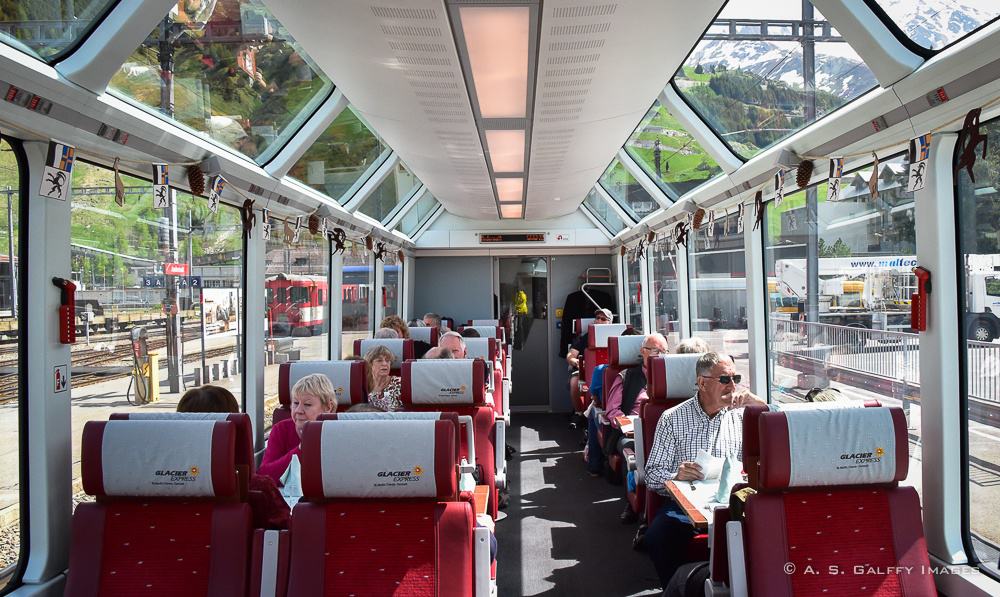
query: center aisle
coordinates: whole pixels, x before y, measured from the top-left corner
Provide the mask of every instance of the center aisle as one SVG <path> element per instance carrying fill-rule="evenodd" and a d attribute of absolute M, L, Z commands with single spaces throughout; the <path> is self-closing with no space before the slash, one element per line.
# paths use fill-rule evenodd
<path fill-rule="evenodd" d="M 544 415 L 518 414 L 513 417 L 516 424 L 507 434 L 507 442 L 519 451 L 508 464 L 508 475 L 512 490 L 510 504 L 506 509 L 507 518 L 497 523 L 498 555 L 498 593 L 500 597 L 545 595 L 604 596 L 660 595 L 654 570 L 646 555 L 632 550 L 631 545 L 638 524 L 623 525 L 618 519 L 625 503 L 623 487 L 610 485 L 604 478 L 592 478 L 586 473 L 581 454 L 582 432 L 568 428 L 568 417 L 562 414 Z"/>

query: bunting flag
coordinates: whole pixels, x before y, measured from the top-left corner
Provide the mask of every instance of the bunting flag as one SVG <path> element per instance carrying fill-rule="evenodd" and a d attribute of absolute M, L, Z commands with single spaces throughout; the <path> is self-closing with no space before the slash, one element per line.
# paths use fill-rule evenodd
<path fill-rule="evenodd" d="M 333 253 L 336 254 L 338 253 L 343 254 L 346 249 L 346 240 L 347 242 L 346 232 L 342 229 L 337 227 L 332 230 L 331 236 L 335 246 Z"/>
<path fill-rule="evenodd" d="M 981 108 L 976 108 L 969 111 L 965 118 L 959 137 L 957 150 L 958 158 L 953 171 L 957 174 L 960 169 L 965 168 L 971 181 L 975 183 L 974 167 L 977 160 L 976 151 L 979 144 L 983 143 L 982 156 L 985 160 L 988 146 L 988 137 L 981 132 L 980 125 Z"/>
<path fill-rule="evenodd" d="M 844 165 L 844 157 L 834 157 L 830 159 L 827 201 L 834 202 L 840 200 L 841 190 L 841 183 L 843 175 Z"/>
<path fill-rule="evenodd" d="M 296 216 L 293 234 L 293 238 L 292 243 L 295 244 L 299 243 L 302 227 L 303 229 L 303 216 Z"/>
<path fill-rule="evenodd" d="M 744 234 L 744 223 L 745 205 L 741 202 L 738 207 L 738 213 L 736 227 L 737 228 L 736 233 L 739 234 Z"/>
<path fill-rule="evenodd" d="M 932 136 L 930 132 L 910 140 L 908 161 L 909 163 L 907 183 L 907 191 L 914 192 L 925 188 L 928 173 L 927 168 L 927 164 Z"/>
<path fill-rule="evenodd" d="M 120 173 L 119 167 L 120 159 L 116 157 L 113 166 L 115 193 L 115 198 L 116 204 L 120 207 L 124 207 L 125 203 L 125 188 Z"/>
<path fill-rule="evenodd" d="M 269 210 L 265 208 L 262 211 L 262 234 L 263 240 L 267 241 L 271 239 L 272 233 L 272 225 Z"/>
<path fill-rule="evenodd" d="M 244 202 L 241 214 L 243 229 L 248 239 L 251 238 L 252 230 L 256 223 L 256 215 L 253 209 L 254 207 L 254 200 L 250 199 L 246 199 Z M 267 220 L 266 215 L 265 216 L 265 223 Z M 266 210 L 263 211 L 266 214 Z"/>
<path fill-rule="evenodd" d="M 775 206 L 780 206 L 783 200 L 785 177 L 785 173 L 783 170 L 779 170 L 775 175 L 774 179 L 775 193 Z"/>
<path fill-rule="evenodd" d="M 75 157 L 75 147 L 56 141 L 50 141 L 49 144 L 46 165 L 44 169 L 39 194 L 45 197 L 65 201 L 69 195 L 71 187 L 72 173 Z"/>
<path fill-rule="evenodd" d="M 295 243 L 297 234 L 289 222 L 287 218 L 284 220 L 283 229 L 284 241 L 286 245 L 290 245 Z"/>
<path fill-rule="evenodd" d="M 876 199 L 878 195 L 879 169 L 880 164 L 877 154 L 873 152 L 873 157 L 874 161 L 872 167 L 872 172 L 868 182 L 868 186 L 871 199 Z"/>
<path fill-rule="evenodd" d="M 320 233 L 323 239 L 328 239 L 329 235 L 328 222 L 327 218 L 323 217 L 320 224 Z"/>
<path fill-rule="evenodd" d="M 706 233 L 706 236 L 710 238 L 714 236 L 715 226 L 715 214 L 714 210 L 708 210 L 708 221 Z"/>
<path fill-rule="evenodd" d="M 221 175 L 217 175 L 212 180 L 209 191 L 208 203 L 210 211 L 214 214 L 218 212 L 221 196 L 228 181 Z"/>
<path fill-rule="evenodd" d="M 758 190 L 755 195 L 754 202 L 754 210 L 755 220 L 753 230 L 757 230 L 762 223 L 764 216 L 764 202 L 762 196 L 762 191 Z"/>
<path fill-rule="evenodd" d="M 674 242 L 678 245 L 687 246 L 688 234 L 688 225 L 686 221 L 680 221 L 675 225 L 674 232 Z"/>
<path fill-rule="evenodd" d="M 170 193 L 168 169 L 168 164 L 152 164 L 153 174 L 153 192 L 154 208 L 163 209 L 168 208 L 170 204 Z"/>

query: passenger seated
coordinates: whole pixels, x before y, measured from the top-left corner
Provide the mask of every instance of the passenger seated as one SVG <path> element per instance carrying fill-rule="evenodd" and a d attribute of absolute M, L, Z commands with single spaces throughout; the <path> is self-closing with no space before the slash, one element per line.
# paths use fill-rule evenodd
<path fill-rule="evenodd" d="M 288 468 L 293 456 L 299 456 L 302 430 L 307 422 L 316 421 L 320 414 L 336 412 L 337 402 L 334 389 L 329 379 L 324 375 L 316 373 L 302 377 L 294 385 L 291 392 L 291 417 L 273 425 L 271 431 L 258 473 L 269 477 L 276 483 L 281 485 L 281 479 Z"/>
<path fill-rule="evenodd" d="M 441 315 L 433 312 L 429 312 L 424 315 L 423 320 L 424 324 L 428 327 L 437 327 L 443 332 L 447 331 L 447 327 L 442 324 L 442 319 Z"/>
<path fill-rule="evenodd" d="M 403 319 L 397 315 L 390 315 L 383 318 L 380 324 L 380 328 L 391 328 L 397 332 L 398 338 L 407 339 L 412 339 L 410 334 L 409 327 Z M 413 345 L 415 358 L 422 358 L 431 347 L 431 345 L 421 340 L 414 340 Z"/>
<path fill-rule="evenodd" d="M 451 359 L 455 358 L 454 354 L 450 349 L 440 347 L 434 347 L 427 351 L 423 357 L 425 359 Z"/>
<path fill-rule="evenodd" d="M 469 327 L 463 329 L 460 335 L 465 338 L 477 338 L 482 336 L 479 331 L 473 328 L 467 328 Z"/>
<path fill-rule="evenodd" d="M 365 355 L 366 369 L 368 380 L 368 403 L 382 411 L 389 412 L 402 410 L 402 404 L 400 400 L 401 388 L 401 381 L 399 376 L 390 375 L 393 358 L 392 352 L 384 346 L 379 345 L 373 348 Z"/>
<path fill-rule="evenodd" d="M 289 521 L 290 510 L 273 480 L 269 477 L 258 473 L 251 473 L 249 480 L 249 489 L 247 501 L 252 510 L 254 528 L 271 529 L 287 529 Z M 177 413 L 216 413 L 239 414 L 240 408 L 235 396 L 227 389 L 211 385 L 205 385 L 189 390 L 183 395 L 177 406 Z"/>
<path fill-rule="evenodd" d="M 396 339 L 400 338 L 399 334 L 395 329 L 387 327 L 381 327 L 375 332 L 374 337 L 376 339 Z"/>
<path fill-rule="evenodd" d="M 692 481 L 703 479 L 703 472 L 694 461 L 699 451 L 704 450 L 716 457 L 735 457 L 742 461 L 743 407 L 749 404 L 766 404 L 763 400 L 739 385 L 740 378 L 730 357 L 709 351 L 699 359 L 696 368 L 698 392 L 695 396 L 663 414 L 657 423 L 651 451 L 645 466 L 646 485 L 661 495 L 669 495 L 665 484 L 671 480 Z M 691 521 L 669 498 L 650 523 L 642 541 L 654 564 L 662 586 L 666 588 L 675 571 L 682 563 L 687 546 L 696 533 Z"/>
<path fill-rule="evenodd" d="M 466 346 L 463 338 L 458 332 L 450 331 L 443 334 L 439 340 L 438 345 L 441 348 L 450 350 L 453 354 L 454 358 L 459 359 L 466 359 Z"/>
<path fill-rule="evenodd" d="M 587 470 L 591 477 L 598 477 L 602 476 L 605 459 L 598 436 L 600 423 L 598 407 L 603 405 L 601 398 L 604 374 L 607 364 L 602 364 L 595 367 L 592 383 L 589 387 L 592 402 L 587 411 L 588 426 L 587 431 L 587 441 L 584 455 L 587 466 Z"/>
<path fill-rule="evenodd" d="M 828 388 L 824 389 L 818 388 L 814 388 L 806 394 L 805 399 L 809 402 L 838 402 L 846 399 L 840 392 L 840 391 L 834 388 Z"/>
<path fill-rule="evenodd" d="M 580 367 L 580 355 L 586 350 L 588 343 L 588 332 L 585 332 L 576 338 L 567 354 L 566 359 L 571 371 L 578 371 Z M 612 314 L 610 310 L 602 308 L 595 311 L 594 316 L 594 324 L 607 324 L 612 322 Z"/>
<path fill-rule="evenodd" d="M 675 351 L 675 354 L 699 354 L 712 352 L 710 345 L 704 339 L 696 337 L 692 337 L 683 340 L 679 343 Z"/>
<path fill-rule="evenodd" d="M 351 413 L 361 413 L 378 412 L 382 412 L 381 410 L 367 403 L 361 403 L 353 405 L 344 412 Z"/>
<path fill-rule="evenodd" d="M 606 416 L 613 428 L 617 429 L 619 425 L 616 417 L 632 415 L 638 415 L 641 403 L 647 400 L 646 380 L 650 358 L 668 353 L 668 344 L 663 335 L 658 333 L 654 333 L 646 336 L 640 351 L 643 363 L 641 367 L 632 367 L 625 370 L 616 377 L 609 388 L 605 409 Z"/>

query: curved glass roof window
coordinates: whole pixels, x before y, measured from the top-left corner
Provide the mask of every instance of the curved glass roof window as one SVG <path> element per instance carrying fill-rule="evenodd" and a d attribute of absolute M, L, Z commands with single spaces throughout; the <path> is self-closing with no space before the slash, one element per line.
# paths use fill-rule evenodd
<path fill-rule="evenodd" d="M 723 171 L 718 164 L 660 103 L 656 101 L 625 145 L 626 151 L 664 192 L 673 197 L 679 197 Z"/>
<path fill-rule="evenodd" d="M 660 207 L 650 194 L 646 191 L 630 172 L 618 160 L 614 159 L 599 180 L 600 184 L 625 212 L 637 222 Z"/>
<path fill-rule="evenodd" d="M 425 192 L 416 203 L 402 218 L 396 229 L 408 236 L 411 237 L 422 227 L 427 220 L 436 210 L 439 204 L 438 200 L 429 192 Z"/>
<path fill-rule="evenodd" d="M 804 15 L 801 0 L 776 0 L 767 4 L 751 0 L 731 0 L 706 32 L 673 80 L 679 92 L 736 153 L 746 160 L 875 87 L 878 81 L 856 53 L 810 4 L 805 6 L 813 15 Z"/>
<path fill-rule="evenodd" d="M 30 55 L 49 62 L 54 62 L 73 50 L 103 19 L 114 4 L 114 0 L 20 0 L 3 2 L 0 6 L 0 40 Z"/>
<path fill-rule="evenodd" d="M 600 195 L 596 189 L 591 189 L 583 203 L 586 209 L 605 226 L 612 236 L 616 235 L 626 227 L 625 223 L 614 210 Z"/>
<path fill-rule="evenodd" d="M 389 154 L 389 147 L 364 124 L 362 120 L 348 107 L 343 110 L 320 137 L 315 141 L 290 170 L 288 175 L 343 203 L 353 195 L 352 191 L 365 182 Z"/>
<path fill-rule="evenodd" d="M 112 90 L 160 113 L 262 163 L 278 151 L 287 139 L 330 93 L 333 85 L 276 19 L 260 0 L 229 0 L 225 2 L 201 2 L 197 11 L 172 10 L 113 76 L 110 85 Z"/>
<path fill-rule="evenodd" d="M 420 182 L 404 164 L 400 161 L 392 171 L 364 201 L 356 211 L 362 213 L 384 224 L 410 196 Z"/>
<path fill-rule="evenodd" d="M 963 38 L 1000 17 L 1000 4 L 995 0 L 963 0 L 959 1 L 943 0 L 874 0 L 905 37 L 924 48 L 937 51 Z"/>

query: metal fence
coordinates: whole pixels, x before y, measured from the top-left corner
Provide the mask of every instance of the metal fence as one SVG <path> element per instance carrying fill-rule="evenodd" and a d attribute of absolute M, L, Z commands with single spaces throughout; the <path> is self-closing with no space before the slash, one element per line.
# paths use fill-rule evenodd
<path fill-rule="evenodd" d="M 874 330 L 865 328 L 770 318 L 771 352 L 789 362 L 827 368 L 831 367 L 864 375 L 869 375 L 915 387 L 920 385 L 919 335 L 905 332 Z M 970 397 L 986 401 L 1000 403 L 1000 344 L 967 341 L 968 392 Z"/>

